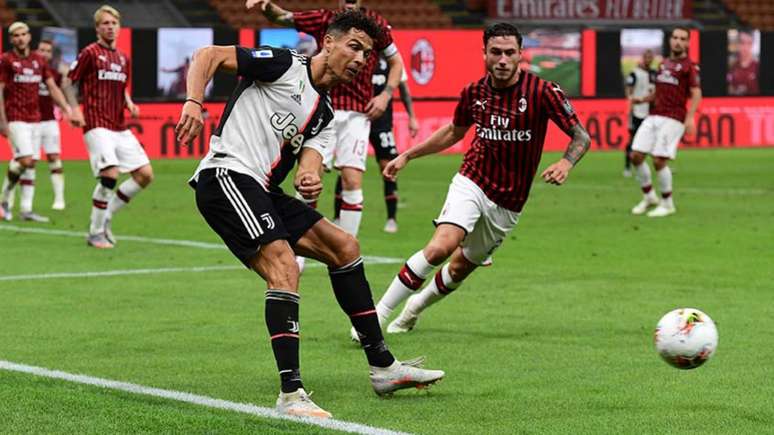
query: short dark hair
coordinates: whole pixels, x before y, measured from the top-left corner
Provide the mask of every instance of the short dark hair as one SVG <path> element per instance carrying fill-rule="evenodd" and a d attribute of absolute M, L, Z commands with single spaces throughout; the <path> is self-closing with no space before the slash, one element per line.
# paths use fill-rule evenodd
<path fill-rule="evenodd" d="M 383 37 L 383 31 L 380 25 L 376 23 L 373 19 L 361 11 L 357 10 L 347 10 L 336 14 L 328 26 L 326 33 L 347 33 L 352 28 L 365 32 L 375 43 Z"/>
<path fill-rule="evenodd" d="M 510 36 L 515 36 L 519 47 L 521 48 L 523 38 L 517 27 L 511 24 L 507 23 L 496 23 L 487 27 L 484 32 L 483 37 L 483 42 L 485 47 L 490 38 L 501 36 L 505 37 Z"/>
<path fill-rule="evenodd" d="M 673 35 L 676 30 L 681 30 L 686 32 L 689 36 L 690 39 L 690 32 L 691 32 L 689 28 L 685 26 L 679 26 L 672 28 L 672 29 L 670 33 L 670 37 Z"/>
<path fill-rule="evenodd" d="M 53 41 L 52 39 L 44 38 L 45 39 L 41 39 L 38 44 L 48 44 L 52 46 L 54 45 Z"/>

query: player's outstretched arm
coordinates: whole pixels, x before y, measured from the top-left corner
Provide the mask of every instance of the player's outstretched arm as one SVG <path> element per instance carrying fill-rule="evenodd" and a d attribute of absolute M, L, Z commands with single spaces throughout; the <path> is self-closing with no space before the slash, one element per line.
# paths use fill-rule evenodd
<path fill-rule="evenodd" d="M 564 156 L 557 162 L 549 166 L 541 175 L 545 182 L 556 185 L 562 185 L 566 180 L 571 169 L 576 165 L 589 149 L 591 140 L 589 135 L 583 126 L 578 123 L 572 129 L 572 139 L 565 152 Z"/>
<path fill-rule="evenodd" d="M 186 143 L 198 136 L 203 126 L 202 112 L 206 85 L 214 76 L 217 71 L 224 71 L 233 73 L 237 72 L 237 58 L 235 46 L 215 46 L 211 45 L 198 49 L 194 54 L 188 71 L 186 87 L 187 97 L 182 109 L 181 117 L 175 129 L 178 141 Z"/>
<path fill-rule="evenodd" d="M 281 8 L 269 0 L 246 0 L 245 5 L 246 9 L 249 10 L 257 7 L 266 17 L 270 22 L 287 27 L 294 27 L 293 13 L 282 8 Z"/>
<path fill-rule="evenodd" d="M 397 173 L 401 170 L 408 164 L 409 160 L 421 157 L 427 155 L 437 153 L 452 146 L 463 138 L 469 127 L 463 127 L 455 126 L 452 122 L 435 132 L 426 140 L 410 148 L 388 163 L 383 172 L 384 176 L 393 181 L 397 178 Z"/>

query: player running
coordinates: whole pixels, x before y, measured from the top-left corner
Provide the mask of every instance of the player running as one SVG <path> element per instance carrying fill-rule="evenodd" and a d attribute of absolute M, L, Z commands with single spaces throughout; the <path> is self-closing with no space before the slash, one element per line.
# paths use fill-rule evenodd
<path fill-rule="evenodd" d="M 629 103 L 629 118 L 628 116 L 630 137 L 625 150 L 625 158 L 624 177 L 631 177 L 631 149 L 634 136 L 644 120 L 648 116 L 650 108 L 650 104 L 646 99 L 651 95 L 654 90 L 655 84 L 655 72 L 651 67 L 654 57 L 652 50 L 647 50 L 643 53 L 641 61 L 630 73 L 626 78 L 625 83 L 625 94 Z"/>
<path fill-rule="evenodd" d="M 394 90 L 399 86 L 403 64 L 397 48 L 393 42 L 389 25 L 385 19 L 372 10 L 361 7 L 361 0 L 339 0 L 340 10 L 360 10 L 374 20 L 381 27 L 383 35 L 375 43 L 375 51 L 384 56 L 390 69 L 384 89 L 380 94 L 374 96 L 371 79 L 377 62 L 377 54 L 367 57 L 367 63 L 359 75 L 352 81 L 332 89 L 331 96 L 335 112 L 334 127 L 335 135 L 330 148 L 326 150 L 324 162 L 326 166 L 332 165 L 342 173 L 342 210 L 338 225 L 351 234 L 357 236 L 362 216 L 363 204 L 362 177 L 366 168 L 367 150 L 371 121 L 378 119 L 385 112 Z M 287 11 L 268 0 L 249 0 L 245 2 L 248 9 L 257 5 L 267 18 L 274 23 L 293 28 L 314 36 L 319 47 L 322 43 L 327 28 L 336 11 L 322 9 L 296 12 Z"/>
<path fill-rule="evenodd" d="M 39 144 L 43 149 L 47 159 L 54 196 L 52 210 L 64 210 L 65 206 L 63 165 L 60 157 L 61 153 L 61 137 L 59 123 L 55 117 L 53 100 L 47 86 L 41 85 L 39 91 L 39 103 L 41 112 L 40 133 L 40 139 Z M 52 40 L 44 39 L 38 43 L 37 53 L 47 61 L 57 86 L 62 86 L 63 77 L 67 74 L 67 69 L 63 64 L 57 65 L 52 64 L 54 44 Z M 40 153 L 36 152 L 35 157 L 39 157 Z"/>
<path fill-rule="evenodd" d="M 659 67 L 656 78 L 655 93 L 643 101 L 654 101 L 654 108 L 639 128 L 633 140 L 631 156 L 637 178 L 643 193 L 643 199 L 631 209 L 632 214 L 639 215 L 646 213 L 648 217 L 666 217 L 676 212 L 672 195 L 672 175 L 668 162 L 676 157 L 678 145 L 684 133 L 691 135 L 695 132 L 694 115 L 702 97 L 700 85 L 699 67 L 688 58 L 688 52 L 690 33 L 688 29 L 679 27 L 673 30 L 670 37 L 670 55 Z M 644 158 L 647 154 L 651 155 L 658 180 L 661 197 L 660 202 L 653 189 L 651 171 Z M 686 102 L 690 97 L 690 105 L 686 111 Z M 657 206 L 652 211 L 646 212 L 653 206 Z"/>
<path fill-rule="evenodd" d="M 435 221 L 436 230 L 429 244 L 409 258 L 378 304 L 377 311 L 380 323 L 384 324 L 398 305 L 408 298 L 402 312 L 386 329 L 391 333 L 407 332 L 412 329 L 422 311 L 451 293 L 478 267 L 489 262 L 492 255 L 517 223 L 528 196 L 541 156 L 549 118 L 572 139 L 563 157 L 540 174 L 547 183 L 561 185 L 566 181 L 569 173 L 589 148 L 590 139 L 560 87 L 519 68 L 522 50 L 522 36 L 514 25 L 498 23 L 487 28 L 483 35 L 486 76 L 464 88 L 454 114 L 453 122 L 437 131 L 429 138 L 406 151 L 390 162 L 384 171 L 384 175 L 393 178 L 413 159 L 442 151 L 462 139 L 470 127 L 475 125 L 475 135 L 472 146 L 465 154 L 462 166 L 452 180 L 442 212 Z M 420 292 L 422 285 L 435 267 L 445 262 L 451 258 Z"/>
<path fill-rule="evenodd" d="M 12 148 L 13 157 L 9 164 L 6 178 L 3 183 L 2 192 L 0 199 L 0 218 L 11 221 L 12 215 L 9 202 L 17 183 L 21 184 L 20 212 L 22 220 L 40 222 L 49 222 L 48 218 L 32 212 L 35 187 L 35 165 L 40 137 L 39 124 L 41 120 L 41 112 L 38 98 L 39 88 L 43 82 L 54 100 L 68 116 L 70 110 L 60 89 L 57 85 L 46 60 L 30 49 L 31 36 L 28 26 L 22 22 L 14 22 L 8 29 L 13 48 L 0 57 L 0 134 L 8 138 Z"/>
<path fill-rule="evenodd" d="M 369 141 L 374 149 L 376 158 L 381 171 L 386 167 L 387 163 L 398 155 L 396 142 L 393 131 L 393 102 L 391 99 L 384 114 L 380 117 L 372 121 L 370 128 Z M 398 201 L 397 182 L 383 176 L 384 197 L 387 213 L 387 219 L 383 230 L 388 233 L 394 233 L 398 232 L 397 215 L 397 205 Z M 409 118 L 408 128 L 411 138 L 415 137 L 419 128 L 418 121 L 414 113 L 412 100 L 408 85 L 408 79 L 404 68 L 399 86 L 400 96 Z M 372 81 L 375 95 L 379 95 L 384 90 L 389 74 L 389 65 L 384 57 L 380 56 L 375 70 L 372 77 Z M 342 188 L 342 180 L 340 175 L 336 182 L 335 213 L 335 221 L 339 221 L 342 202 L 341 196 Z"/>
<path fill-rule="evenodd" d="M 67 97 L 79 124 L 84 127 L 84 138 L 89 154 L 92 171 L 98 182 L 93 191 L 90 224 L 87 244 L 98 249 L 113 248 L 116 242 L 111 230 L 112 217 L 152 182 L 153 176 L 151 164 L 144 150 L 136 138 L 126 126 L 124 119 L 124 108 L 128 109 L 133 117 L 139 117 L 139 109 L 133 102 L 127 90 L 131 72 L 130 60 L 127 55 L 116 48 L 120 27 L 120 12 L 106 5 L 99 8 L 93 16 L 98 40 L 84 48 L 72 65 L 64 86 Z M 85 119 L 79 108 L 74 83 L 79 83 L 85 110 Z M 130 173 L 131 177 L 125 180 L 114 193 L 120 173 Z"/>
<path fill-rule="evenodd" d="M 315 199 L 323 189 L 319 171 L 325 149 L 332 145 L 334 112 L 327 91 L 336 85 L 353 80 L 366 65 L 374 43 L 382 35 L 376 23 L 361 12 L 352 11 L 337 14 L 328 27 L 319 53 L 310 59 L 289 50 L 266 47 L 256 49 L 210 46 L 195 53 L 187 81 L 188 96 L 177 128 L 179 141 L 188 142 L 202 130 L 202 102 L 205 86 L 218 70 L 235 72 L 242 78 L 227 104 L 219 125 L 210 140 L 210 150 L 200 163 L 190 182 L 196 191 L 197 206 L 207 222 L 221 237 L 234 255 L 266 281 L 265 318 L 281 381 L 281 391 L 277 400 L 277 410 L 286 414 L 327 418 L 332 415 L 311 401 L 301 380 L 299 360 L 299 271 L 293 252 L 321 261 L 327 265 L 336 300 L 360 334 L 370 369 L 370 380 L 375 391 L 381 395 L 405 388 L 426 386 L 442 378 L 444 371 L 419 369 L 420 360 L 398 362 L 384 343 L 356 239 L 329 221 L 303 202 L 284 194 L 279 186 L 298 161 L 294 187 L 307 199 Z"/>

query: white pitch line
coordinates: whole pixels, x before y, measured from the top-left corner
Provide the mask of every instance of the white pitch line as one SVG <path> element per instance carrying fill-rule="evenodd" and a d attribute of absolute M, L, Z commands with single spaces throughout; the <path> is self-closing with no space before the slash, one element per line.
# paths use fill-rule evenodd
<path fill-rule="evenodd" d="M 13 275 L 0 275 L 0 282 L 5 281 L 18 281 L 41 280 L 71 278 L 86 278 L 152 274 L 177 273 L 183 272 L 188 273 L 193 273 L 224 270 L 235 270 L 246 269 L 242 266 L 234 265 L 222 265 L 219 266 L 183 267 L 161 268 L 125 269 L 102 271 L 66 272 L 31 274 Z M 399 264 L 403 261 L 398 258 L 363 256 L 365 263 L 369 265 L 395 264 Z M 308 262 L 305 267 L 308 268 L 321 268 L 326 267 L 324 264 L 317 262 Z"/>
<path fill-rule="evenodd" d="M 165 239 L 126 235 L 119 237 L 119 241 L 131 241 L 165 245 L 190 247 L 204 249 L 216 249 L 221 250 L 226 248 L 223 244 L 177 239 Z M 85 240 L 87 234 L 83 232 L 50 229 L 31 227 L 24 227 L 4 224 L 0 226 L 0 230 L 16 232 L 73 237 L 83 238 Z"/>
<path fill-rule="evenodd" d="M 406 433 L 340 420 L 294 417 L 281 414 L 273 409 L 244 403 L 233 402 L 185 392 L 155 388 L 131 383 L 70 373 L 39 367 L 15 363 L 10 361 L 0 360 L 0 369 L 9 371 L 25 373 L 48 378 L 56 379 L 108 389 L 184 402 L 206 407 L 233 411 L 265 418 L 285 420 L 344 432 L 373 435 L 402 435 Z"/>

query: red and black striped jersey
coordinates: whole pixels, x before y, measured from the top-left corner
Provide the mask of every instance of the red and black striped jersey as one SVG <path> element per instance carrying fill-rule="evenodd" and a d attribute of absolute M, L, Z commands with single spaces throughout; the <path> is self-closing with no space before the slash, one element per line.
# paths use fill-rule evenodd
<path fill-rule="evenodd" d="M 80 87 L 86 125 L 84 131 L 99 127 L 105 128 L 115 131 L 121 131 L 126 129 L 124 116 L 125 98 L 125 90 L 130 78 L 131 67 L 129 58 L 119 50 L 105 47 L 97 43 L 92 43 L 83 49 L 71 67 L 68 76 L 73 82 L 80 82 Z"/>
<path fill-rule="evenodd" d="M 363 113 L 368 103 L 373 97 L 372 75 L 377 64 L 377 52 L 384 52 L 388 58 L 398 52 L 393 43 L 390 26 L 386 20 L 377 13 L 369 9 L 362 8 L 362 11 L 376 22 L 382 28 L 383 36 L 380 40 L 374 42 L 374 51 L 367 61 L 366 65 L 352 82 L 341 84 L 331 89 L 330 93 L 335 110 L 343 110 L 354 111 Z M 293 18 L 296 29 L 309 34 L 315 38 L 318 47 L 322 47 L 323 38 L 333 17 L 342 10 L 330 10 L 321 9 L 307 11 L 293 12 Z"/>
<path fill-rule="evenodd" d="M 571 135 L 571 129 L 580 122 L 572 106 L 557 83 L 546 81 L 529 72 L 522 71 L 516 84 L 508 88 L 500 89 L 491 87 L 489 75 L 463 89 L 454 116 L 454 126 L 467 127 L 475 124 L 475 136 L 471 147 L 466 153 L 459 173 L 475 182 L 491 201 L 507 209 L 520 212 L 526 202 L 541 157 L 549 118 L 566 134 Z"/>
<path fill-rule="evenodd" d="M 41 115 L 41 121 L 46 121 L 55 120 L 54 107 L 54 103 L 49 90 L 45 83 L 41 82 L 39 88 L 39 104 Z M 57 85 L 61 87 L 63 75 L 54 68 L 50 68 L 53 77 Z"/>
<path fill-rule="evenodd" d="M 3 54 L 0 60 L 0 82 L 4 83 L 4 93 L 6 117 L 8 121 L 39 122 L 41 118 L 38 97 L 39 88 L 51 75 L 51 71 L 44 59 L 36 53 L 32 52 L 25 57 L 20 56 L 13 50 Z"/>
<path fill-rule="evenodd" d="M 651 114 L 673 118 L 680 122 L 684 122 L 687 112 L 686 103 L 690 95 L 691 88 L 700 86 L 699 68 L 686 56 L 685 58 L 679 59 L 666 58 L 659 67 L 656 77 L 655 103 Z"/>

